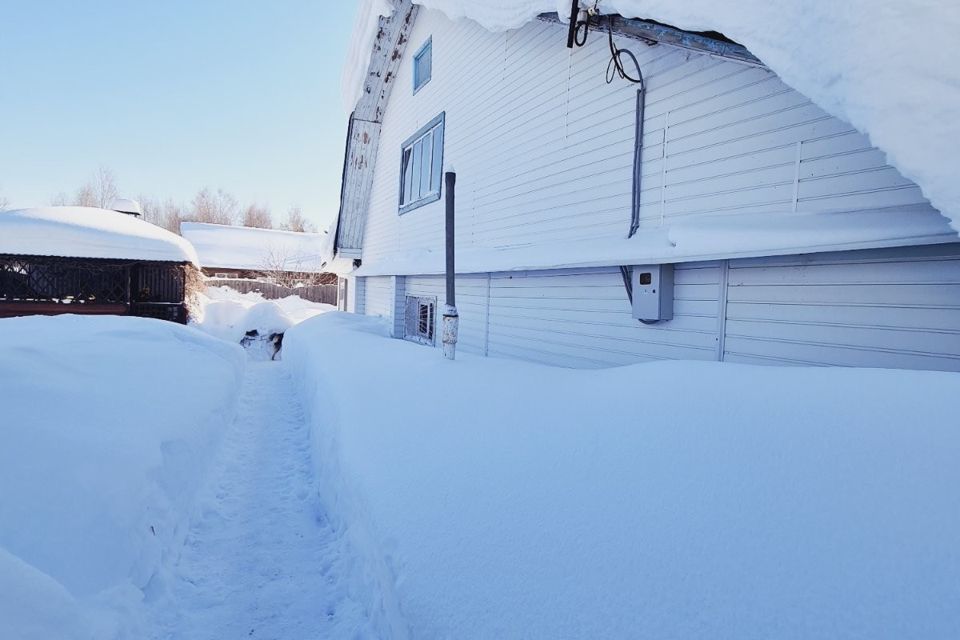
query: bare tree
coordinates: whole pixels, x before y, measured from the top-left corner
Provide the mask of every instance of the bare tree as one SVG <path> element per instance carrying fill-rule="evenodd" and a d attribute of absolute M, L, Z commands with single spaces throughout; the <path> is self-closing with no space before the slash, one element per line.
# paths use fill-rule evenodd
<path fill-rule="evenodd" d="M 162 207 L 159 201 L 148 195 L 141 194 L 137 196 L 137 200 L 140 204 L 141 210 L 141 217 L 143 220 L 159 226 L 162 218 Z"/>
<path fill-rule="evenodd" d="M 94 207 L 98 206 L 98 199 L 95 193 L 92 183 L 87 183 L 79 188 L 72 199 L 72 204 L 76 206 Z"/>
<path fill-rule="evenodd" d="M 281 227 L 282 229 L 291 231 L 302 232 L 316 232 L 315 226 L 304 217 L 302 210 L 300 206 L 294 205 L 288 211 L 287 221 Z"/>
<path fill-rule="evenodd" d="M 214 193 L 208 188 L 203 188 L 196 195 L 192 201 L 189 219 L 193 221 L 221 224 L 232 224 L 236 221 L 239 207 L 236 198 L 220 189 Z"/>
<path fill-rule="evenodd" d="M 76 191 L 72 197 L 68 196 L 63 192 L 58 193 L 50 202 L 56 206 L 63 205 L 86 206 L 90 207 L 109 208 L 115 199 L 120 195 L 113 172 L 109 168 L 101 166 L 90 180 L 85 183 Z"/>
<path fill-rule="evenodd" d="M 255 203 L 246 207 L 244 211 L 242 225 L 248 227 L 262 228 L 269 229 L 273 228 L 271 211 L 268 207 L 259 205 Z"/>
<path fill-rule="evenodd" d="M 300 285 L 308 285 L 325 284 L 324 274 L 317 273 L 308 267 L 308 260 L 303 256 L 298 256 L 289 248 L 272 246 L 266 248 L 260 271 L 263 278 L 276 284 L 291 288 Z"/>
<path fill-rule="evenodd" d="M 0 196 L 0 212 L 7 210 L 7 209 L 9 205 L 9 200 L 3 196 L 1 194 Z"/>
<path fill-rule="evenodd" d="M 180 224 L 184 217 L 183 207 L 179 204 L 168 198 L 164 203 L 160 220 L 157 224 L 162 227 L 174 233 L 180 234 Z"/>
<path fill-rule="evenodd" d="M 95 206 L 102 208 L 109 208 L 115 200 L 119 197 L 119 192 L 115 178 L 111 169 L 101 166 L 97 171 L 92 182 L 94 195 L 97 203 Z"/>

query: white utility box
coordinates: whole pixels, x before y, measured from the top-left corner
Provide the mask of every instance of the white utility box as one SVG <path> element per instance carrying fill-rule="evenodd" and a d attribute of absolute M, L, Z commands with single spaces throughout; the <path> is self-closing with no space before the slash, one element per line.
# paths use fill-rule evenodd
<path fill-rule="evenodd" d="M 632 266 L 632 304 L 633 318 L 649 322 L 673 319 L 674 275 L 673 264 Z"/>

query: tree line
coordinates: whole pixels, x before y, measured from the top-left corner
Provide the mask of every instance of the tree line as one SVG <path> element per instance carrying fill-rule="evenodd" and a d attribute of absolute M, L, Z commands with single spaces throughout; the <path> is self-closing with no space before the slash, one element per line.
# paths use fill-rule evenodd
<path fill-rule="evenodd" d="M 290 206 L 284 220 L 276 226 L 269 206 L 254 202 L 243 207 L 233 195 L 221 189 L 213 190 L 205 186 L 197 192 L 189 203 L 185 204 L 171 198 L 159 199 L 147 194 L 140 194 L 135 198 L 140 202 L 143 219 L 178 234 L 181 222 L 201 222 L 304 232 L 316 232 L 316 227 L 304 217 L 302 210 L 299 206 Z M 71 194 L 62 191 L 51 200 L 51 205 L 65 205 L 109 208 L 114 200 L 120 196 L 120 190 L 112 170 L 102 166 L 93 177 Z M 6 201 L 0 195 L 0 211 L 5 208 Z"/>

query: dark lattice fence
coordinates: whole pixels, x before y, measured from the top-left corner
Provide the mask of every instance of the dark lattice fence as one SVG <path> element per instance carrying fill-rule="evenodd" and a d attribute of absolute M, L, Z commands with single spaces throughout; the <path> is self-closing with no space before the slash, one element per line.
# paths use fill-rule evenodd
<path fill-rule="evenodd" d="M 186 266 L 178 263 L 148 262 L 43 256 L 0 255 L 0 317 L 37 314 L 77 313 L 128 314 L 186 322 L 185 290 Z"/>

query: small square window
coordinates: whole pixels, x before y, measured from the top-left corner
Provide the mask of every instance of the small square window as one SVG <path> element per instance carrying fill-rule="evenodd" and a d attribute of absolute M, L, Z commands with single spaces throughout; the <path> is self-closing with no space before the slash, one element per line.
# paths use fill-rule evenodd
<path fill-rule="evenodd" d="M 432 38 L 429 38 L 421 47 L 414 56 L 413 61 L 413 91 L 415 95 L 423 86 L 429 82 L 432 76 Z"/>
<path fill-rule="evenodd" d="M 435 345 L 435 323 L 436 297 L 406 296 L 404 324 L 405 324 L 404 339 L 431 346 Z"/>

